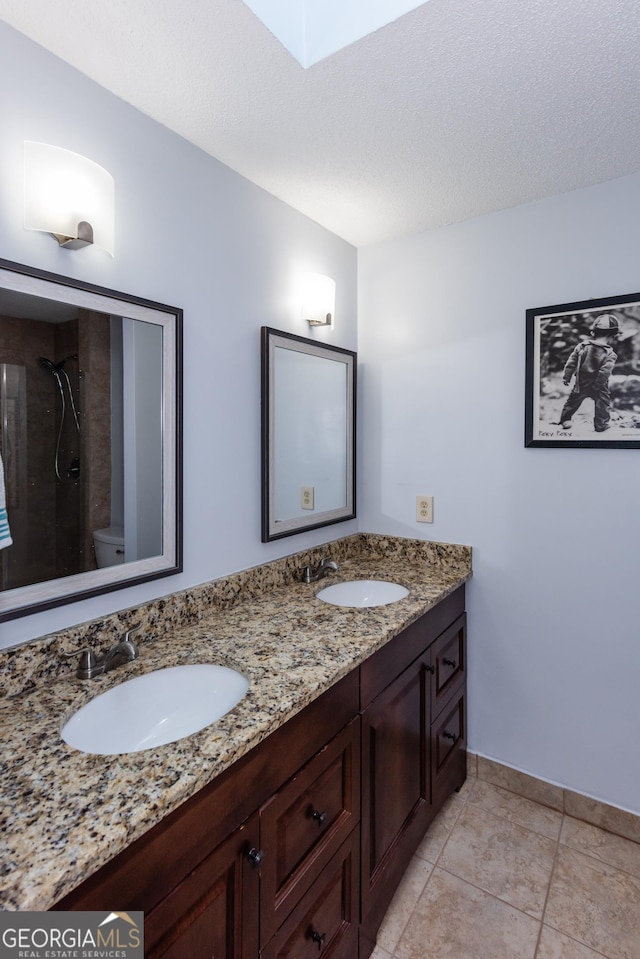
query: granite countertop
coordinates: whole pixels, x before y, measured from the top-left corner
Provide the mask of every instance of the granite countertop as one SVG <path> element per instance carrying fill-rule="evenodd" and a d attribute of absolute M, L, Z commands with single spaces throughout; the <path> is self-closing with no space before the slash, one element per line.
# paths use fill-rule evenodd
<path fill-rule="evenodd" d="M 437 558 L 426 561 L 416 551 L 383 556 L 362 550 L 340 561 L 340 572 L 317 584 L 287 583 L 237 601 L 227 608 L 203 609 L 194 625 L 170 625 L 163 636 L 140 644 L 140 658 L 92 682 L 80 681 L 71 674 L 57 677 L 0 702 L 4 760 L 0 768 L 2 783 L 0 805 L 0 908 L 8 910 L 37 910 L 49 907 L 371 655 L 405 627 L 467 580 L 471 574 L 470 548 L 443 545 Z M 142 673 L 173 665 L 212 662 L 230 666 L 245 674 L 251 682 L 246 696 L 230 713 L 202 731 L 176 743 L 136 753 L 111 756 L 86 755 L 71 748 L 59 737 L 62 725 L 81 705 L 106 689 Z M 387 579 L 409 587 L 409 596 L 391 605 L 366 609 L 334 607 L 314 598 L 316 593 L 331 582 L 368 578 Z"/>

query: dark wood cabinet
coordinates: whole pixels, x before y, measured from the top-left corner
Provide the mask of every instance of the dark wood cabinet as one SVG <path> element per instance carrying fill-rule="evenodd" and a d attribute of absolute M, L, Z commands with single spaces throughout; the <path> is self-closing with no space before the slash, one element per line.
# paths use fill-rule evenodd
<path fill-rule="evenodd" d="M 364 787 L 362 797 L 362 865 L 361 888 L 363 923 L 366 927 L 370 915 L 383 915 L 390 897 L 431 819 L 430 775 L 429 762 L 430 751 L 428 718 L 430 686 L 429 656 L 419 658 L 382 692 L 364 712 L 362 719 L 362 774 Z"/>
<path fill-rule="evenodd" d="M 450 706 L 444 710 L 432 725 L 431 732 L 431 792 L 434 809 L 439 810 L 453 790 L 459 788 L 466 776 L 466 718 L 465 714 L 466 702 L 464 692 L 461 690 Z"/>
<path fill-rule="evenodd" d="M 466 617 L 463 613 L 440 635 L 431 648 L 432 665 L 431 684 L 431 798 L 434 810 L 438 811 L 454 789 L 458 789 L 466 777 Z"/>
<path fill-rule="evenodd" d="M 466 674 L 466 618 L 463 613 L 457 617 L 446 630 L 440 634 L 431 647 L 432 677 L 431 715 L 432 719 L 437 716 L 464 682 Z"/>
<path fill-rule="evenodd" d="M 280 929 L 261 952 L 262 959 L 310 959 L 319 955 L 326 959 L 356 959 L 358 952 L 358 928 L 359 850 L 358 833 L 355 829 L 332 858 Z"/>
<path fill-rule="evenodd" d="M 401 633 L 361 667 L 362 753 L 361 895 L 360 959 L 365 959 L 373 949 L 378 927 L 416 848 L 435 815 L 453 790 L 461 787 L 466 777 L 466 725 L 464 692 L 466 675 L 466 626 L 463 590 L 459 590 Z"/>
<path fill-rule="evenodd" d="M 258 934 L 259 928 L 258 895 L 259 873 L 248 854 L 259 848 L 259 828 L 257 814 L 211 854 L 145 917 L 145 956 L 149 959 L 218 959 L 254 959 L 258 954 Z"/>
<path fill-rule="evenodd" d="M 357 893 L 359 878 L 360 765 L 359 677 L 356 669 L 299 713 L 258 746 L 56 904 L 57 910 L 141 910 L 145 912 L 145 955 L 157 959 L 211 959 L 257 959 L 282 924 L 309 911 L 325 887 L 334 905 L 329 917 L 319 903 L 312 911 L 332 943 L 330 956 L 353 959 L 354 951 L 341 952 L 344 943 L 357 941 Z M 340 850 L 348 848 L 348 855 L 334 877 L 329 866 Z M 298 955 L 282 942 L 274 955 Z M 343 915 L 338 923 L 335 903 L 340 899 Z"/>
<path fill-rule="evenodd" d="M 260 810 L 261 845 L 266 852 L 261 874 L 261 943 L 266 944 L 307 890 L 316 880 L 330 859 L 358 824 L 360 816 L 360 722 L 355 718 Z"/>
<path fill-rule="evenodd" d="M 391 640 L 386 645 L 53 907 L 57 909 L 108 910 L 141 910 L 145 912 L 145 956 L 154 959 L 299 959 L 318 955 L 332 959 L 367 959 L 374 947 L 377 930 L 400 879 L 429 824 L 450 793 L 461 786 L 466 776 L 466 629 L 463 586 Z"/>

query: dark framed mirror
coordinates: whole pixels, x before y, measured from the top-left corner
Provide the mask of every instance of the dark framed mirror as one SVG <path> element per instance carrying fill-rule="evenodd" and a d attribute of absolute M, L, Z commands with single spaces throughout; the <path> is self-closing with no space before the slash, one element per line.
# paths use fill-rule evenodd
<path fill-rule="evenodd" d="M 0 547 L 0 622 L 182 571 L 182 458 L 181 454 L 182 310 L 0 259 L 0 447 L 11 545 Z"/>
<path fill-rule="evenodd" d="M 261 333 L 262 385 L 262 541 L 266 542 L 303 531 L 352 519 L 356 516 L 355 473 L 355 433 L 357 356 L 355 352 L 263 326 Z"/>

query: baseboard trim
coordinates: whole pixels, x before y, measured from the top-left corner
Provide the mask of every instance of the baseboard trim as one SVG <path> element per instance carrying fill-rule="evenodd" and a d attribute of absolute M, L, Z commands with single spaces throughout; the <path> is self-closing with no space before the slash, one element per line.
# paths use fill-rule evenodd
<path fill-rule="evenodd" d="M 640 816 L 630 812 L 524 773 L 506 765 L 471 752 L 467 752 L 467 766 L 468 774 L 546 806 L 630 840 L 640 843 Z"/>

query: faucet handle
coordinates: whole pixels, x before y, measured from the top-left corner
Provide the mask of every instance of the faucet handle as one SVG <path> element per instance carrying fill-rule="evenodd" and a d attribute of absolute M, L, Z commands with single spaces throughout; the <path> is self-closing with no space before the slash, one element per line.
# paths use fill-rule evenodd
<path fill-rule="evenodd" d="M 95 661 L 95 653 L 92 649 L 88 647 L 80 650 L 66 651 L 62 651 L 62 656 L 66 658 L 73 658 L 79 656 L 83 659 L 90 660 L 92 656 Z"/>
<path fill-rule="evenodd" d="M 131 635 L 136 632 L 141 628 L 141 623 L 139 622 L 130 627 L 127 631 L 126 629 L 122 642 L 129 643 L 137 653 L 137 646 L 133 639 L 131 639 Z"/>
<path fill-rule="evenodd" d="M 98 667 L 98 661 L 95 652 L 90 648 L 85 648 L 78 651 L 67 652 L 63 651 L 62 654 L 64 658 L 72 658 L 79 657 L 76 673 L 77 677 L 81 679 L 90 679 L 95 675 Z"/>

